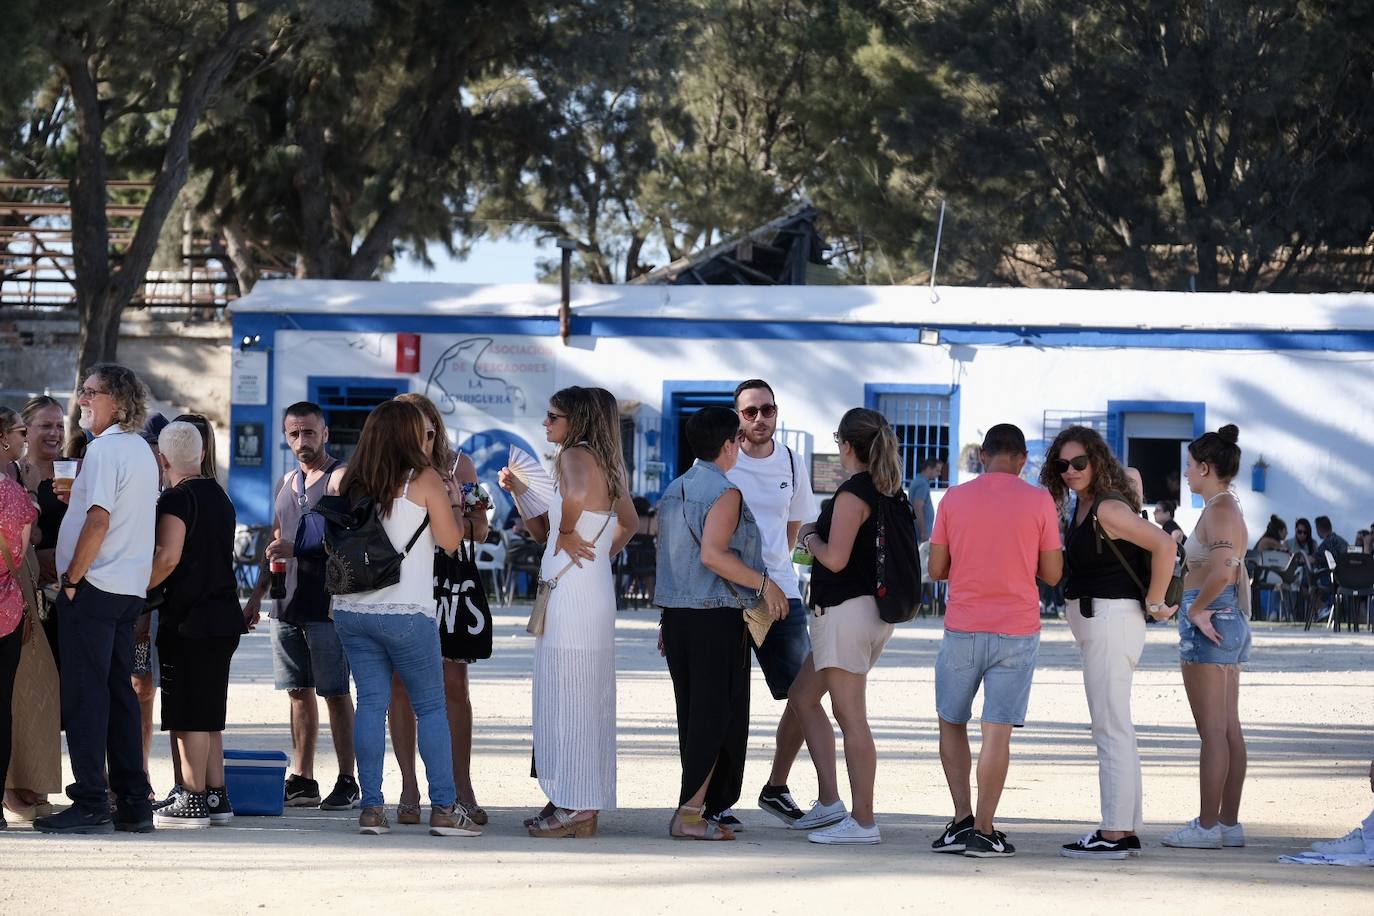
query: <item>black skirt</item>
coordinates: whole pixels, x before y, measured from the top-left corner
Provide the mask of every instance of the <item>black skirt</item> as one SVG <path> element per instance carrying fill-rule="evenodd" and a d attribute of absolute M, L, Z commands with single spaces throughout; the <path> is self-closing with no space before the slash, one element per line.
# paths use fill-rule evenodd
<path fill-rule="evenodd" d="M 225 727 L 227 712 L 227 697 L 231 660 L 241 638 L 237 635 L 226 637 L 190 638 L 181 636 L 174 627 L 160 628 L 157 642 L 160 661 L 160 683 L 162 703 L 161 729 L 165 731 L 222 732 Z"/>

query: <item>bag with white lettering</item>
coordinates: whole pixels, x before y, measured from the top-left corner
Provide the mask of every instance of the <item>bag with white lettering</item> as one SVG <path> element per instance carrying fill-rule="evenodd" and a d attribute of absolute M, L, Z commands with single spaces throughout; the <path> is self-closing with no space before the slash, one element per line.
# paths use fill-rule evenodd
<path fill-rule="evenodd" d="M 461 541 L 457 551 L 451 554 L 435 548 L 434 587 L 441 653 L 446 660 L 466 661 L 490 658 L 493 650 L 492 617 L 486 592 L 475 561 L 476 547 L 472 538 Z"/>

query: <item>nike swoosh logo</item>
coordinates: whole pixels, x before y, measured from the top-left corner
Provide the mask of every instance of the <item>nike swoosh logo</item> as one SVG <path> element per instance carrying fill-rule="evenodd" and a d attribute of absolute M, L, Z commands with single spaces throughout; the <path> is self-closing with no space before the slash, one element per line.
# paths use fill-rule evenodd
<path fill-rule="evenodd" d="M 942 841 L 945 844 L 950 844 L 954 842 L 957 837 L 957 833 L 951 833 L 947 832 L 944 837 Z"/>

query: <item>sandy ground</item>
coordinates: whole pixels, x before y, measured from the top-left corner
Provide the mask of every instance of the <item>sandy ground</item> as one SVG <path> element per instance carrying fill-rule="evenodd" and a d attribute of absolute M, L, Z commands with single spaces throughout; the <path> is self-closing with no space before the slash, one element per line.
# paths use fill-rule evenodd
<path fill-rule="evenodd" d="M 1028 724 L 1014 739 L 1012 768 L 997 820 L 1019 849 L 1013 860 L 980 861 L 930 853 L 928 844 L 949 816 L 949 802 L 937 753 L 932 668 L 941 633 L 938 624 L 919 622 L 900 627 L 870 682 L 871 721 L 879 749 L 877 800 L 883 845 L 848 849 L 810 845 L 752 805 L 766 774 L 779 711 L 755 670 L 750 762 L 739 812 L 748 828 L 734 844 L 672 843 L 665 832 L 678 781 L 671 684 L 654 647 L 656 613 L 622 612 L 618 628 L 621 809 L 602 815 L 600 838 L 541 842 L 525 837 L 519 820 L 544 800 L 528 776 L 531 638 L 524 634 L 522 612 L 498 613 L 496 658 L 472 668 L 476 720 L 474 783 L 493 821 L 479 840 L 429 838 L 423 828 L 395 828 L 390 837 L 359 837 L 353 814 L 291 810 L 282 818 L 239 818 L 231 828 L 83 838 L 45 837 L 18 823 L 0 835 L 0 905 L 5 913 L 143 913 L 171 909 L 202 913 L 512 912 L 613 907 L 624 912 L 791 912 L 814 908 L 854 911 L 1119 912 L 1224 906 L 1228 911 L 1374 913 L 1374 869 L 1309 868 L 1276 864 L 1275 856 L 1356 826 L 1372 804 L 1366 772 L 1374 747 L 1374 636 L 1259 626 L 1240 698 L 1250 749 L 1250 776 L 1243 813 L 1249 844 L 1244 850 L 1188 851 L 1160 848 L 1158 837 L 1195 814 L 1197 741 L 1179 678 L 1172 629 L 1152 627 L 1135 690 L 1135 716 L 1145 762 L 1146 854 L 1125 862 L 1077 862 L 1058 857 L 1058 846 L 1094 828 L 1098 804 L 1095 762 L 1076 651 L 1066 625 L 1050 622 L 1045 629 Z M 289 750 L 285 697 L 272 689 L 269 638 L 264 628 L 246 638 L 235 661 L 226 746 Z M 790 781 L 800 804 L 814 797 L 815 776 L 804 753 Z M 152 776 L 160 792 L 171 783 L 165 739 L 156 737 Z M 394 802 L 400 777 L 388 759 L 386 793 Z M 321 761 L 333 762 L 327 732 L 321 736 Z M 334 767 L 322 764 L 317 774 L 328 787 Z"/>

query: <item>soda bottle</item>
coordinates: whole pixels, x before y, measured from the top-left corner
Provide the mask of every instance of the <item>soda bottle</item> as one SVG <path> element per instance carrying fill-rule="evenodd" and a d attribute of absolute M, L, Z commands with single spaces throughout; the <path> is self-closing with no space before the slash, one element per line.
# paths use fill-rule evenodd
<path fill-rule="evenodd" d="M 286 595 L 286 562 L 284 558 L 275 558 L 270 561 L 270 585 L 269 596 L 274 599 L 284 599 Z"/>

